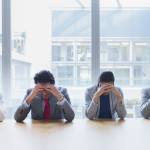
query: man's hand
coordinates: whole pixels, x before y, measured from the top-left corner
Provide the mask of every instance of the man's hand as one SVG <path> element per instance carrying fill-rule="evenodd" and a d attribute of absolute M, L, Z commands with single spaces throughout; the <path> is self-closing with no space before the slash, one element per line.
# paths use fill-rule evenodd
<path fill-rule="evenodd" d="M 41 92 L 45 91 L 44 90 L 43 86 L 42 86 L 39 84 L 37 84 L 32 90 L 30 94 L 26 99 L 27 104 L 31 104 L 32 101 L 35 96 Z"/>
<path fill-rule="evenodd" d="M 47 91 L 56 97 L 58 101 L 62 101 L 64 97 L 61 93 L 54 85 L 50 84 L 49 84 L 46 89 Z"/>

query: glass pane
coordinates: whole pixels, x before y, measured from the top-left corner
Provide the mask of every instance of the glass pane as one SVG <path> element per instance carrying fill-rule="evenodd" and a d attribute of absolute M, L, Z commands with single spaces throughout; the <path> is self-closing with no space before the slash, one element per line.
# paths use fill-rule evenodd
<path fill-rule="evenodd" d="M 34 86 L 33 77 L 35 74 L 37 72 L 44 69 L 49 69 L 50 71 L 51 66 L 50 61 L 51 63 L 51 36 L 50 38 L 51 32 L 51 26 L 50 22 L 51 18 L 50 12 L 49 5 L 48 1 L 38 0 L 39 1 L 31 0 L 12 0 L 11 6 L 12 8 L 12 62 L 12 66 L 11 70 L 12 74 L 12 100 L 13 104 L 12 107 L 10 115 L 11 113 L 12 115 L 16 108 L 21 102 L 22 101 L 27 89 L 32 87 Z M 34 10 L 33 12 L 33 8 L 34 6 Z"/>
<path fill-rule="evenodd" d="M 141 65 L 135 65 L 134 68 L 134 85 L 137 86 L 143 87 L 143 88 L 149 85 L 150 85 L 150 70 L 148 69 L 150 66 L 150 64 L 145 64 L 147 65 L 143 64 L 139 64 Z"/>
<path fill-rule="evenodd" d="M 82 0 L 78 1 L 74 0 L 67 0 L 61 1 L 57 0 L 53 0 L 51 3 L 52 25 L 52 71 L 55 75 L 56 79 L 58 85 L 67 87 L 70 95 L 71 101 L 76 112 L 76 117 L 82 117 L 84 114 L 83 106 L 84 108 L 84 93 L 86 88 L 91 85 L 91 28 L 91 7 L 90 9 L 91 1 L 89 0 Z"/>
<path fill-rule="evenodd" d="M 100 0 L 100 6 L 103 8 L 131 8 L 129 7 L 134 8 L 140 8 L 138 7 L 143 8 L 150 7 L 150 1 L 146 0 L 131 0 L 133 1 L 125 0 Z"/>
<path fill-rule="evenodd" d="M 90 69 L 91 71 L 90 66 L 84 65 L 82 65 L 84 66 L 79 65 L 77 69 L 77 86 L 85 86 L 90 84 Z"/>
<path fill-rule="evenodd" d="M 90 38 L 91 34 L 90 9 L 89 2 L 91 1 L 79 1 L 71 0 L 71 2 L 68 0 L 63 1 L 63 5 L 60 5 L 60 0 L 59 2 L 56 0 L 51 3 L 52 23 L 52 65 L 53 71 L 56 76 L 57 80 L 62 82 L 58 82 L 58 85 L 62 85 L 61 86 L 65 85 L 74 87 L 79 86 L 89 86 L 91 82 L 90 71 L 91 70 L 87 70 L 89 71 L 89 78 L 88 76 L 89 81 L 85 82 L 85 79 L 80 77 L 81 71 L 79 71 L 80 66 L 81 67 L 85 67 L 84 68 L 91 64 L 91 44 Z M 64 77 L 64 74 L 68 75 L 68 71 L 72 71 L 70 74 L 72 75 L 71 79 L 75 80 L 73 81 L 72 81 L 68 78 Z M 64 71 L 64 69 L 66 65 L 73 65 L 72 69 L 70 70 L 65 69 L 67 71 Z M 82 71 L 82 76 L 86 76 L 86 72 Z M 58 67 L 59 69 L 59 75 L 58 72 Z M 60 63 L 65 65 L 60 65 Z M 87 64 L 82 64 L 85 63 Z M 64 80 L 63 82 L 61 81 Z"/>
<path fill-rule="evenodd" d="M 83 0 L 79 1 L 73 0 L 66 0 L 62 1 L 58 0 L 45 0 L 47 1 L 39 0 L 38 1 L 32 0 L 12 0 L 12 91 L 13 95 L 12 96 L 13 106 L 12 110 L 13 112 L 21 101 L 27 89 L 34 87 L 33 78 L 34 74 L 38 71 L 42 69 L 48 69 L 55 75 L 56 81 L 57 86 L 67 87 L 73 105 L 76 109 L 79 116 L 82 116 L 82 111 L 80 103 L 84 104 L 83 99 L 79 99 L 79 97 L 83 97 L 85 88 L 91 84 L 91 71 L 90 67 L 91 61 L 91 51 L 90 46 L 91 41 L 90 37 L 91 31 L 91 25 L 90 10 L 91 0 Z M 76 97 L 77 94 L 75 94 L 79 89 L 80 96 Z"/>
<path fill-rule="evenodd" d="M 52 48 L 53 52 L 52 50 L 52 59 L 55 63 L 55 61 L 61 61 L 59 62 L 63 61 L 67 61 L 69 62 L 74 61 L 74 54 L 73 47 L 72 43 L 62 42 L 63 43 L 54 42 Z"/>
<path fill-rule="evenodd" d="M 134 56 L 134 61 L 137 62 L 150 62 L 150 42 L 148 41 L 137 41 L 133 43 L 134 54 L 133 58 Z"/>
<path fill-rule="evenodd" d="M 58 85 L 70 86 L 74 84 L 73 81 L 74 83 L 74 68 L 73 66 L 65 65 L 58 65 L 60 64 L 53 66 L 53 71 L 56 73 L 54 74 L 57 79 L 57 81 L 56 81 Z"/>
<path fill-rule="evenodd" d="M 91 45 L 90 47 L 89 43 L 88 43 L 80 42 L 82 43 L 78 43 L 77 48 L 77 60 L 80 62 L 85 62 L 90 63 L 91 59 Z"/>
<path fill-rule="evenodd" d="M 101 42 L 101 51 L 100 58 L 101 62 L 123 62 L 127 61 L 125 62 L 129 61 L 129 42 L 121 41 L 103 41 L 105 42 Z"/>
<path fill-rule="evenodd" d="M 145 0 L 132 0 L 134 1 L 126 0 L 107 0 L 109 1 L 102 0 L 100 3 L 100 40 L 101 38 L 100 45 L 100 65 L 101 71 L 110 70 L 114 72 L 116 79 L 116 85 L 122 88 L 124 92 L 125 99 L 125 103 L 127 107 L 128 111 L 128 117 L 140 117 L 139 108 L 141 96 L 141 89 L 145 87 L 149 86 L 150 82 L 149 80 L 150 76 L 149 65 L 150 67 L 150 38 L 149 40 L 150 35 L 149 28 L 150 24 L 149 20 L 150 14 L 150 2 Z"/>

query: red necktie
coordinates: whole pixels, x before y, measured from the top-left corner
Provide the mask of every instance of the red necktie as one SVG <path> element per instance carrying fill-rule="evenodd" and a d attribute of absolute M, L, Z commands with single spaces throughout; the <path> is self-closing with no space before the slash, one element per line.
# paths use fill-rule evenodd
<path fill-rule="evenodd" d="M 51 118 L 51 114 L 49 101 L 49 97 L 45 96 L 47 97 L 44 97 L 44 120 L 50 120 Z"/>

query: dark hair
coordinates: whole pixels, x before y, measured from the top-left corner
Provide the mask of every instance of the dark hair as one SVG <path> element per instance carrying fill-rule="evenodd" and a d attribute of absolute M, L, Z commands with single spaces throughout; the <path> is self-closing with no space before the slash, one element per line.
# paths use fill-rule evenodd
<path fill-rule="evenodd" d="M 101 82 L 106 82 L 104 83 L 113 82 L 115 81 L 115 78 L 113 72 L 109 71 L 104 71 L 106 72 L 102 72 L 98 79 L 98 84 Z"/>
<path fill-rule="evenodd" d="M 44 70 L 41 71 L 35 74 L 34 79 L 35 84 L 40 83 L 46 83 L 55 84 L 55 79 L 53 75 L 50 71 Z"/>

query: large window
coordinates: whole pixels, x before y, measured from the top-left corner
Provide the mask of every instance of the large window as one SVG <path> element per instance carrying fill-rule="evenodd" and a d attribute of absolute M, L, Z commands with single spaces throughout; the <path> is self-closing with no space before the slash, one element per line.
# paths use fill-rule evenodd
<path fill-rule="evenodd" d="M 72 2 L 71 4 L 69 1 L 65 0 L 63 5 L 61 6 L 59 2 L 57 1 L 53 1 L 53 2 L 50 9 L 52 16 L 52 66 L 52 70 L 55 75 L 57 82 L 58 85 L 62 85 L 74 87 L 85 86 L 89 86 L 91 82 L 91 68 L 90 70 L 91 62 L 91 28 L 90 23 L 91 25 L 90 8 L 90 1 L 79 1 L 71 0 Z"/>
<path fill-rule="evenodd" d="M 150 61 L 149 38 L 150 36 L 148 27 L 150 26 L 148 19 L 150 15 L 150 3 L 147 1 L 138 0 L 140 1 L 110 0 L 108 1 L 102 0 L 100 4 L 100 37 L 101 41 L 100 42 L 100 67 L 101 71 L 106 70 L 111 70 L 114 72 L 116 79 L 116 85 L 122 87 L 123 91 L 124 89 L 126 107 L 127 107 L 129 116 L 134 116 L 137 111 L 140 111 L 135 109 L 140 105 L 140 98 L 141 88 L 145 87 L 150 85 L 150 70 L 149 72 Z M 138 94 L 132 94 L 136 92 Z"/>
<path fill-rule="evenodd" d="M 91 84 L 91 29 L 90 25 L 91 21 L 90 10 L 90 1 L 63 0 L 63 3 L 58 0 L 53 1 L 49 0 L 45 1 L 41 0 L 37 1 L 33 0 L 13 0 L 11 5 L 12 11 L 12 22 L 11 30 L 12 28 L 11 47 L 11 81 L 12 103 L 9 115 L 12 116 L 16 108 L 21 102 L 28 88 L 32 88 L 34 86 L 33 79 L 34 74 L 38 71 L 44 69 L 48 69 L 53 72 L 56 79 L 56 85 L 61 86 L 67 87 L 72 101 L 73 106 L 76 107 L 77 113 L 79 109 L 79 115 L 77 116 L 82 116 L 83 113 L 81 113 L 84 102 L 84 94 L 85 88 Z M 80 93 L 79 97 L 76 93 Z M 6 105 L 9 104 L 5 101 Z M 34 11 L 32 10 L 34 5 Z"/>
<path fill-rule="evenodd" d="M 143 0 L 92 0 L 45 0 L 11 0 L 11 41 L 8 46 L 11 46 L 11 64 L 5 65 L 9 68 L 11 68 L 11 84 L 6 83 L 11 89 L 11 103 L 5 100 L 6 105 L 11 107 L 9 114 L 9 118 L 11 116 L 16 108 L 21 102 L 28 88 L 32 88 L 34 86 L 33 77 L 36 72 L 42 69 L 49 69 L 55 76 L 57 86 L 67 87 L 71 100 L 73 106 L 76 112 L 76 117 L 84 117 L 84 94 L 86 88 L 95 84 L 94 81 L 97 81 L 97 76 L 103 71 L 110 70 L 114 72 L 116 79 L 115 84 L 123 89 L 125 98 L 125 103 L 127 107 L 129 117 L 135 117 L 139 116 L 139 110 L 141 89 L 150 85 L 150 72 L 148 68 L 150 67 L 150 32 L 149 28 L 150 8 L 150 2 Z M 2 55 L 2 36 L 1 25 L 0 27 L 0 81 L 3 73 L 2 70 L 2 58 L 10 55 Z M 0 96 L 2 92 L 2 81 L 0 83 Z"/>
<path fill-rule="evenodd" d="M 113 62 L 114 63 L 129 62 L 129 58 L 130 58 L 129 56 L 130 52 L 129 54 L 130 43 L 127 41 L 117 41 L 105 40 L 107 41 L 102 41 L 100 45 L 101 45 L 100 50 L 101 54 L 100 52 L 100 57 L 101 63 L 109 63 Z"/>
<path fill-rule="evenodd" d="M 76 117 L 84 117 L 84 93 L 86 88 L 92 84 L 91 81 L 91 0 L 82 0 L 78 1 L 74 0 L 65 0 L 61 3 L 60 1 L 56 0 L 52 0 L 50 4 L 50 11 L 52 15 L 52 27 L 51 25 L 52 33 L 52 56 L 51 60 L 52 70 L 56 78 L 57 85 L 67 87 L 71 100 L 73 106 L 76 112 Z"/>
<path fill-rule="evenodd" d="M 32 0 L 12 0 L 11 5 L 11 28 L 12 32 L 11 39 L 11 101 L 12 101 L 11 105 L 9 109 L 11 112 L 7 113 L 10 115 L 7 117 L 11 117 L 18 106 L 22 101 L 25 95 L 28 88 L 33 88 L 34 86 L 33 77 L 35 73 L 43 69 L 49 69 L 50 71 L 51 53 L 51 25 L 50 21 L 51 17 L 49 8 L 49 4 L 48 0 L 47 1 L 39 0 L 38 1 Z M 8 102 L 4 102 L 6 103 L 7 106 Z"/>

